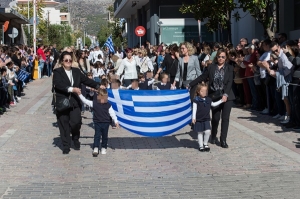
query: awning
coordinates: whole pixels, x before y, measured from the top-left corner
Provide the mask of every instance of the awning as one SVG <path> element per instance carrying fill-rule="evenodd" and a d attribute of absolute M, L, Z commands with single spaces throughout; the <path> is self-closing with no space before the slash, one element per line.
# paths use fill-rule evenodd
<path fill-rule="evenodd" d="M 19 13 L 15 10 L 11 8 L 0 8 L 0 22 L 3 22 L 12 20 L 16 23 L 21 24 L 29 24 L 29 20 L 25 17 Z"/>

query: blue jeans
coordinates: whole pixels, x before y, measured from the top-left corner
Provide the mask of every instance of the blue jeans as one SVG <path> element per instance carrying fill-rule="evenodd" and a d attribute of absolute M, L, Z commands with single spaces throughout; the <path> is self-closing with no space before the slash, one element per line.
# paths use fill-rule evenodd
<path fill-rule="evenodd" d="M 47 76 L 50 77 L 52 72 L 52 63 L 47 63 Z"/>
<path fill-rule="evenodd" d="M 102 140 L 101 147 L 106 149 L 107 148 L 108 136 L 108 132 L 110 123 L 106 123 L 94 122 L 95 129 L 94 142 L 94 148 L 97 147 L 99 148 L 100 144 L 100 141 L 102 135 Z"/>
<path fill-rule="evenodd" d="M 101 82 L 99 77 L 94 77 L 94 81 L 98 82 L 99 84 Z"/>
<path fill-rule="evenodd" d="M 43 74 L 43 70 L 45 62 L 44 60 L 39 60 L 38 64 L 39 70 L 39 74 L 38 78 L 42 78 Z"/>
<path fill-rule="evenodd" d="M 249 85 L 252 97 L 252 108 L 257 109 L 258 107 L 258 97 L 254 81 L 254 78 L 248 78 L 247 80 Z"/>
<path fill-rule="evenodd" d="M 290 105 L 291 112 L 290 119 L 291 122 L 295 122 L 295 118 L 296 114 L 295 105 L 293 101 L 294 97 L 293 87 L 291 84 L 288 88 L 288 97 Z M 298 111 L 300 111 L 299 109 Z"/>

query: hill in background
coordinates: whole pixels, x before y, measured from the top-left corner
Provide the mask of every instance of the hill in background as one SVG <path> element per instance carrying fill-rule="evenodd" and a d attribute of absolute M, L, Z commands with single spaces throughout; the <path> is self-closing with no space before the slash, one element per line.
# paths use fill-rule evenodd
<path fill-rule="evenodd" d="M 79 29 L 83 30 L 84 26 L 88 34 L 95 35 L 99 32 L 101 24 L 102 25 L 108 23 L 106 22 L 108 15 L 107 8 L 114 3 L 114 0 L 69 0 L 70 4 L 70 8 L 72 16 L 72 24 L 74 24 L 74 30 Z M 68 7 L 68 1 L 66 0 L 56 0 L 61 3 L 58 7 Z M 81 22 L 85 20 L 85 23 Z"/>

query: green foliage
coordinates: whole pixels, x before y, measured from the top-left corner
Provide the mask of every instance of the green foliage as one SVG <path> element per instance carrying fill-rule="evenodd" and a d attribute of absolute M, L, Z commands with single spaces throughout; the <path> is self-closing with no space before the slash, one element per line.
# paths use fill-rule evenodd
<path fill-rule="evenodd" d="M 39 0 L 41 1 L 37 1 L 37 17 L 40 19 L 44 18 L 43 17 L 43 12 L 42 8 L 44 8 L 45 7 L 44 0 Z M 17 11 L 21 14 L 27 18 L 28 16 L 28 5 L 26 4 L 19 4 L 17 7 Z M 29 16 L 30 18 L 33 17 L 33 4 L 31 0 L 29 3 Z"/>
<path fill-rule="evenodd" d="M 60 8 L 60 12 L 68 12 L 68 7 L 64 6 Z"/>
<path fill-rule="evenodd" d="M 90 46 L 91 44 L 91 39 L 89 37 L 85 37 L 85 45 Z"/>
<path fill-rule="evenodd" d="M 183 4 L 180 10 L 183 13 L 191 13 L 193 14 L 195 19 L 203 21 L 208 18 L 209 18 L 209 20 L 207 24 L 206 22 L 207 29 L 212 32 L 218 30 L 221 26 L 221 28 L 226 29 L 230 28 L 231 12 L 235 9 L 236 5 L 236 3 L 232 0 L 224 0 L 220 1 L 214 0 L 195 0 L 195 4 L 189 5 Z"/>
<path fill-rule="evenodd" d="M 195 19 L 203 21 L 204 19 L 208 19 L 208 23 L 206 25 L 208 30 L 212 32 L 218 30 L 219 28 L 228 29 L 230 34 L 231 22 L 231 18 L 235 18 L 236 22 L 241 19 L 241 17 L 238 12 L 233 12 L 237 8 L 242 8 L 244 12 L 248 11 L 256 20 L 262 24 L 269 37 L 273 37 L 275 30 L 275 23 L 274 19 L 276 12 L 276 6 L 273 5 L 278 5 L 278 0 L 240 0 L 236 1 L 232 0 L 195 0 L 195 4 L 189 5 L 183 4 L 180 10 L 183 13 L 192 13 Z"/>
<path fill-rule="evenodd" d="M 120 24 L 120 19 L 118 18 L 113 18 L 113 21 L 111 22 L 106 22 L 106 23 L 101 25 L 100 28 L 99 33 L 98 31 L 97 37 L 101 47 L 103 46 L 109 36 L 112 35 L 112 39 L 115 47 L 120 47 L 126 43 L 125 37 L 124 39 L 122 36 L 122 32 L 124 29 L 124 25 L 126 24 Z M 107 8 L 108 13 L 109 12 L 110 12 L 110 16 L 113 17 L 114 11 L 114 9 L 112 5 Z"/>
<path fill-rule="evenodd" d="M 279 4 L 278 0 L 239 0 L 239 6 L 244 9 L 243 10 L 244 12 L 249 11 L 249 12 L 257 21 L 261 23 L 269 37 L 273 37 L 275 32 L 276 32 L 276 22 L 274 19 L 276 16 L 276 10 Z M 238 12 L 236 15 L 238 16 Z"/>
<path fill-rule="evenodd" d="M 50 24 L 46 30 L 43 34 L 39 33 L 40 38 L 44 39 L 43 40 L 43 43 L 47 45 L 56 43 L 59 49 L 60 48 L 65 48 L 63 47 L 74 45 L 74 38 L 73 36 L 71 27 L 68 25 L 62 25 L 54 24 Z"/>

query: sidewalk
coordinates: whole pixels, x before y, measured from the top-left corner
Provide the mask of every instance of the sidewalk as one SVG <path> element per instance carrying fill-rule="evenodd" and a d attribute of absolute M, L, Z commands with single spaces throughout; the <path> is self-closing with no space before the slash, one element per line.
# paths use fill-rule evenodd
<path fill-rule="evenodd" d="M 51 78 L 46 78 L 29 83 L 25 90 L 25 95 L 16 107 L 11 108 L 9 112 L 0 117 L 0 198 L 145 198 L 288 198 L 298 196 L 300 184 L 300 164 L 299 133 L 288 131 L 273 123 L 270 116 L 256 115 L 250 112 L 234 108 L 232 112 L 228 139 L 229 149 L 224 149 L 215 145 L 210 145 L 212 150 L 208 153 L 199 153 L 195 134 L 190 132 L 188 126 L 172 135 L 158 138 L 150 138 L 138 136 L 123 129 L 109 129 L 109 146 L 107 155 L 100 155 L 96 158 L 92 157 L 92 147 L 94 130 L 90 113 L 85 111 L 81 133 L 81 151 L 71 150 L 70 155 L 63 155 L 59 148 L 60 144 L 59 131 L 56 125 L 56 118 L 50 106 L 52 98 L 51 87 Z"/>

